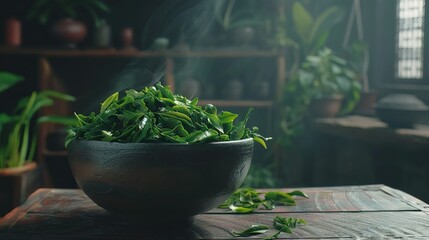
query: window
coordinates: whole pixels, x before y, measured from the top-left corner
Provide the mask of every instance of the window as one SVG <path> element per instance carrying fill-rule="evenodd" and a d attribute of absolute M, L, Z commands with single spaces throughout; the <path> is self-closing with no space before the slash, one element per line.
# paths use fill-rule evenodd
<path fill-rule="evenodd" d="M 397 79 L 404 79 L 402 80 L 410 79 L 419 80 L 423 79 L 424 49 L 424 29 L 425 7 L 425 0 L 397 0 L 397 19 L 396 42 L 396 69 L 395 73 Z"/>

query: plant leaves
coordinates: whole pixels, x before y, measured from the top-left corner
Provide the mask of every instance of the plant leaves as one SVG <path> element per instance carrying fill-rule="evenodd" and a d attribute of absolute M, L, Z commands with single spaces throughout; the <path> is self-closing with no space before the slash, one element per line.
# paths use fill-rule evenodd
<path fill-rule="evenodd" d="M 252 207 L 244 207 L 232 205 L 230 205 L 229 208 L 230 209 L 234 212 L 239 213 L 250 213 L 254 211 L 256 209 Z"/>
<path fill-rule="evenodd" d="M 304 192 L 297 190 L 295 190 L 291 192 L 288 192 L 288 195 L 293 196 L 298 196 L 306 198 L 309 198 L 307 194 L 303 193 Z"/>
<path fill-rule="evenodd" d="M 231 231 L 233 232 L 231 232 L 233 236 L 238 237 L 248 237 L 250 236 L 262 234 L 268 231 L 268 226 L 256 224 L 254 225 L 252 225 L 248 228 L 240 232 Z"/>
<path fill-rule="evenodd" d="M 295 28 L 302 41 L 308 45 L 310 42 L 311 31 L 312 31 L 314 25 L 314 21 L 312 16 L 311 15 L 300 2 L 299 3 L 298 1 L 293 4 L 292 9 L 292 15 Z"/>
<path fill-rule="evenodd" d="M 113 102 L 118 100 L 119 94 L 120 93 L 116 92 L 114 93 L 105 100 L 101 105 L 101 109 L 100 111 L 101 113 L 105 111 L 112 103 Z"/>
<path fill-rule="evenodd" d="M 12 73 L 1 71 L 0 72 L 0 92 L 2 92 L 8 89 L 19 82 L 23 80 L 23 77 Z"/>
<path fill-rule="evenodd" d="M 262 145 L 264 149 L 267 149 L 267 146 L 264 140 L 265 139 L 263 139 L 259 137 L 255 136 L 254 138 L 253 136 L 253 140 L 258 143 Z"/>
<path fill-rule="evenodd" d="M 274 204 L 279 205 L 277 204 L 290 205 L 295 205 L 296 203 L 292 196 L 283 192 L 274 191 L 270 192 L 267 192 L 265 195 L 265 200 L 268 201 L 272 201 Z"/>
<path fill-rule="evenodd" d="M 252 108 L 248 112 L 243 121 L 235 125 L 234 121 L 238 115 L 230 112 L 217 113 L 216 107 L 210 104 L 203 107 L 199 106 L 197 97 L 191 101 L 182 96 L 173 94 L 170 89 L 158 83 L 154 86 L 147 87 L 139 91 L 131 89 L 126 91 L 124 97 L 120 98 L 118 92 L 113 93 L 102 103 L 98 114 L 93 112 L 89 115 L 75 114 L 78 124 L 70 129 L 73 136 L 68 137 L 68 142 L 78 139 L 123 142 L 167 142 L 192 144 L 208 142 L 236 140 L 250 138 L 266 147 L 265 141 L 270 140 L 257 133 L 258 127 L 245 128 Z"/>

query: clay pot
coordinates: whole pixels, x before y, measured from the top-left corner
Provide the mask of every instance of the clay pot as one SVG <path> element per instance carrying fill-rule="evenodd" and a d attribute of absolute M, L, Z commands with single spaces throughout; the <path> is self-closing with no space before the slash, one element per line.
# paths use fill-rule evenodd
<path fill-rule="evenodd" d="M 5 176 L 18 175 L 32 171 L 37 168 L 37 163 L 33 162 L 29 162 L 24 165 L 19 167 L 4 168 L 0 168 L 0 176 Z"/>
<path fill-rule="evenodd" d="M 267 81 L 255 81 L 252 85 L 249 98 L 254 99 L 262 100 L 264 99 L 268 99 L 270 96 L 270 83 Z"/>
<path fill-rule="evenodd" d="M 254 28 L 249 26 L 244 26 L 242 27 L 236 27 L 229 30 L 228 31 L 228 36 L 230 43 L 231 43 L 235 46 L 246 46 L 251 45 L 254 41 L 256 36 L 256 32 Z"/>
<path fill-rule="evenodd" d="M 5 21 L 5 45 L 9 47 L 17 47 L 21 45 L 21 25 L 20 21 L 14 18 L 12 18 Z"/>
<path fill-rule="evenodd" d="M 155 50 L 162 51 L 167 49 L 169 45 L 169 39 L 167 38 L 159 37 L 154 40 L 153 46 Z"/>
<path fill-rule="evenodd" d="M 223 89 L 223 96 L 225 99 L 232 100 L 237 100 L 242 99 L 243 93 L 244 92 L 243 87 L 244 89 L 243 84 L 240 80 L 236 79 L 230 79 L 225 85 Z"/>
<path fill-rule="evenodd" d="M 56 37 L 65 44 L 66 47 L 71 48 L 77 48 L 76 44 L 80 42 L 86 37 L 87 33 L 87 28 L 85 24 L 83 22 L 69 18 L 65 18 L 58 21 L 54 23 L 53 28 L 53 32 Z"/>
<path fill-rule="evenodd" d="M 94 35 L 93 39 L 94 43 L 93 43 L 95 48 L 106 48 L 110 47 L 111 43 L 110 41 L 111 39 L 111 29 L 109 25 L 104 21 L 102 21 L 101 24 L 94 29 Z"/>
<path fill-rule="evenodd" d="M 371 91 L 369 92 L 362 92 L 361 95 L 360 99 L 355 108 L 354 111 L 355 114 L 366 115 L 374 115 L 375 113 L 375 107 L 377 100 L 377 96 L 376 92 Z"/>
<path fill-rule="evenodd" d="M 30 162 L 20 167 L 6 168 L 0 168 L 0 181 L 1 185 L 0 192 L 0 197 L 1 201 L 0 208 L 0 216 L 1 216 L 23 203 L 28 196 L 43 185 L 43 181 L 42 174 L 43 167 L 34 162 Z"/>
<path fill-rule="evenodd" d="M 137 51 L 137 47 L 136 49 L 133 45 L 134 37 L 133 29 L 129 27 L 125 27 L 124 29 L 123 27 L 121 34 L 122 45 L 122 50 L 131 51 Z"/>
<path fill-rule="evenodd" d="M 309 107 L 309 111 L 312 117 L 327 118 L 334 117 L 337 115 L 341 108 L 343 98 L 344 97 L 340 95 L 337 95 L 333 96 L 329 96 L 316 99 L 312 101 Z"/>

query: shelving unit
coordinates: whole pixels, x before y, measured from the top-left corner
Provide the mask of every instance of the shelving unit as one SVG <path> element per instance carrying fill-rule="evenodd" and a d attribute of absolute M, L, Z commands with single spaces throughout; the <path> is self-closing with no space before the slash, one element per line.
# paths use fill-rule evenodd
<path fill-rule="evenodd" d="M 266 117 L 268 122 L 274 120 L 274 108 L 278 106 L 277 102 L 281 99 L 283 86 L 285 79 L 285 61 L 284 54 L 272 51 L 247 50 L 216 49 L 184 52 L 170 51 L 130 51 L 108 50 L 67 50 L 45 49 L 10 49 L 0 48 L 0 57 L 18 57 L 23 56 L 34 57 L 35 62 L 38 66 L 38 84 L 39 89 L 54 89 L 60 91 L 65 91 L 64 87 L 56 77 L 56 70 L 52 63 L 58 59 L 68 59 L 72 61 L 82 59 L 112 59 L 157 58 L 164 62 L 165 66 L 164 84 L 169 85 L 174 92 L 176 80 L 174 72 L 176 60 L 190 58 L 223 59 L 258 58 L 270 58 L 275 60 L 277 73 L 275 79 L 270 80 L 275 91 L 270 99 L 266 100 L 234 100 L 214 99 L 201 99 L 198 103 L 203 104 L 211 103 L 217 106 L 224 107 L 252 107 L 269 109 L 271 116 Z M 65 156 L 66 152 L 62 151 L 56 152 L 47 150 L 45 141 L 46 137 L 51 131 L 55 130 L 55 126 L 51 125 L 44 125 L 41 129 L 39 138 L 38 159 L 40 161 L 45 157 Z M 54 106 L 44 110 L 44 114 L 56 114 L 65 115 L 73 112 L 67 104 L 58 101 Z"/>

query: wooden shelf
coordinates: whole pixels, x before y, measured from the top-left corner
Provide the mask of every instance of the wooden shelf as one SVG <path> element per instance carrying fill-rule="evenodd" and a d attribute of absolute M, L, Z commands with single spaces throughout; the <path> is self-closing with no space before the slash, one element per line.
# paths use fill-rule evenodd
<path fill-rule="evenodd" d="M 199 105 L 212 104 L 215 106 L 220 107 L 273 107 L 273 101 L 267 100 L 264 101 L 254 100 L 207 100 L 199 100 Z"/>
<path fill-rule="evenodd" d="M 277 52 L 272 51 L 250 50 L 237 50 L 213 49 L 201 51 L 177 52 L 179 51 L 136 51 L 106 50 L 84 50 L 40 49 L 0 48 L 0 54 L 9 55 L 32 55 L 46 57 L 109 57 L 116 58 L 120 57 L 129 58 L 129 57 L 136 58 L 153 58 L 160 57 L 183 58 L 193 57 L 212 58 L 234 58 L 257 57 L 275 57 L 279 55 Z"/>
<path fill-rule="evenodd" d="M 356 116 L 345 116 L 347 117 L 335 118 L 326 118 L 316 119 L 313 123 L 313 127 L 320 132 L 327 134 L 350 139 L 356 139 L 366 143 L 380 144 L 387 145 L 389 144 L 403 148 L 412 149 L 413 151 L 419 148 L 427 148 L 429 145 L 429 126 L 421 125 L 415 125 L 414 128 L 389 128 L 385 123 L 374 117 Z"/>

